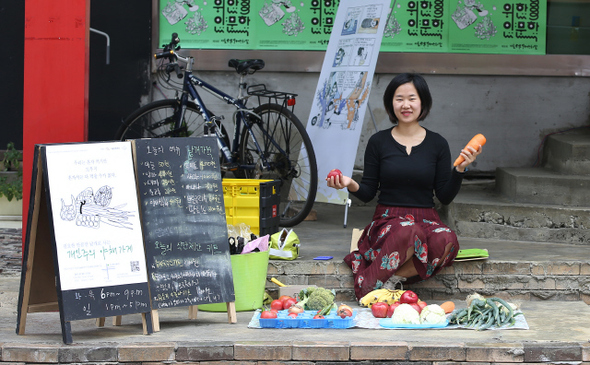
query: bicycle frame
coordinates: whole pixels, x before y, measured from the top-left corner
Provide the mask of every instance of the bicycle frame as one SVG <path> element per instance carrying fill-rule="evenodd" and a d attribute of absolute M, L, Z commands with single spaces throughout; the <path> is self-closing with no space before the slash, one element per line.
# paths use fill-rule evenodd
<path fill-rule="evenodd" d="M 247 96 L 242 95 L 245 88 L 244 76 L 240 74 L 239 93 L 237 98 L 231 96 L 192 74 L 192 65 L 194 61 L 192 57 L 183 58 L 176 54 L 177 58 L 185 62 L 187 66 L 184 72 L 182 95 L 180 99 L 181 104 L 180 113 L 177 118 L 175 128 L 179 128 L 184 115 L 189 95 L 199 108 L 209 130 L 215 132 L 218 145 L 225 157 L 229 166 L 244 169 L 255 169 L 256 165 L 237 165 L 234 156 L 234 152 L 238 151 L 239 147 L 242 123 L 248 130 L 261 157 L 265 169 L 270 170 L 271 166 L 262 152 L 262 149 L 251 130 L 251 125 L 244 113 L 249 113 L 253 114 L 251 110 L 246 107 Z M 221 129 L 217 127 L 214 118 L 210 114 L 196 88 L 197 87 L 201 88 L 216 97 L 232 105 L 237 109 L 233 137 L 231 141 L 231 148 L 225 144 L 221 135 Z M 282 153 L 286 153 L 270 135 L 265 128 L 261 128 L 262 132 L 266 135 L 274 146 Z"/>

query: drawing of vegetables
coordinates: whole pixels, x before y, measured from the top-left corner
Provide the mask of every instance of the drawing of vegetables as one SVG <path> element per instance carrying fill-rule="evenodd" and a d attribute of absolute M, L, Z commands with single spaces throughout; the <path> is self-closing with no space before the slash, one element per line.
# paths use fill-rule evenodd
<path fill-rule="evenodd" d="M 132 212 L 121 210 L 126 204 L 113 207 L 109 207 L 113 194 L 113 189 L 106 185 L 98 189 L 95 194 L 91 188 L 87 188 L 80 193 L 77 197 L 71 196 L 72 204 L 67 205 L 63 199 L 60 215 L 61 219 L 65 221 L 75 221 L 77 226 L 81 226 L 95 229 L 99 228 L 101 222 L 118 228 L 123 228 L 132 229 L 132 223 L 128 220 L 133 216 Z"/>

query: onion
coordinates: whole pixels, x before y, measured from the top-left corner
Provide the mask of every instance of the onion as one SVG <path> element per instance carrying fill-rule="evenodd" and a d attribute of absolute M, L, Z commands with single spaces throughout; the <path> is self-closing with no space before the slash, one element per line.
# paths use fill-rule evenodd
<path fill-rule="evenodd" d="M 296 304 L 294 304 L 288 309 L 288 313 L 293 313 L 298 314 L 303 312 L 305 310 L 302 307 Z"/>

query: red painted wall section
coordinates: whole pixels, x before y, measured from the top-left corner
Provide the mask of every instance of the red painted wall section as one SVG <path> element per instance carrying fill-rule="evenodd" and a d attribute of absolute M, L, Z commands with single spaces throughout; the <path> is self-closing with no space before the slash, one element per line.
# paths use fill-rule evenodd
<path fill-rule="evenodd" d="M 88 102 L 89 32 L 89 15 L 90 7 L 89 0 L 25 0 L 24 84 L 23 111 L 23 240 L 25 236 L 29 207 L 34 147 L 37 144 L 87 141 Z"/>

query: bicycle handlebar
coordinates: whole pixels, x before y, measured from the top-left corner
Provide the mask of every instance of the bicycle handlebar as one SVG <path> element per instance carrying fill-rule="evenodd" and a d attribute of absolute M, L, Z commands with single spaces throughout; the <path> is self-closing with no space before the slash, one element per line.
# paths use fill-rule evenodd
<path fill-rule="evenodd" d="M 171 43 L 163 45 L 163 52 L 158 53 L 154 54 L 155 59 L 167 58 L 170 62 L 166 67 L 165 71 L 169 74 L 174 71 L 177 75 L 178 78 L 183 78 L 183 73 L 181 68 L 177 62 L 178 60 L 182 61 L 188 64 L 190 60 L 190 57 L 183 57 L 175 52 L 181 48 L 179 44 L 180 40 L 177 33 L 173 33 L 171 39 Z"/>
<path fill-rule="evenodd" d="M 183 73 L 180 66 L 176 63 L 171 63 L 166 66 L 166 71 L 169 75 L 173 70 L 176 73 L 178 78 L 182 78 L 183 77 Z"/>
<path fill-rule="evenodd" d="M 155 59 L 160 59 L 166 57 L 175 56 L 175 52 L 172 50 L 168 51 L 154 54 Z"/>

